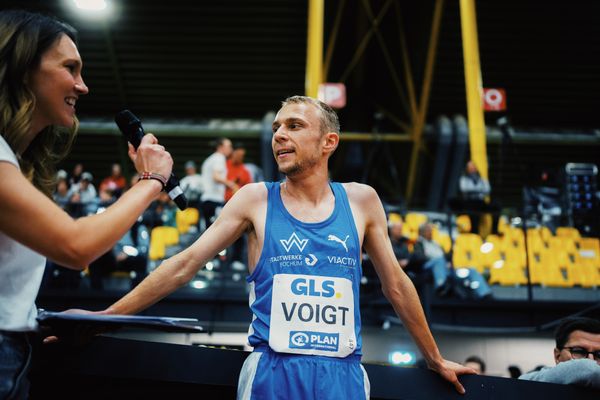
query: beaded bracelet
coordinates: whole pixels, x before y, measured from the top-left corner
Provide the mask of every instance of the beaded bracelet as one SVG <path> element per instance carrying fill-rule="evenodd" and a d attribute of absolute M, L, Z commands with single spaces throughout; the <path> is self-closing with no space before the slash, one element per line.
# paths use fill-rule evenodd
<path fill-rule="evenodd" d="M 139 179 L 141 180 L 148 179 L 153 179 L 159 181 L 162 185 L 164 191 L 167 183 L 167 179 L 163 176 L 159 174 L 150 172 L 144 172 L 140 175 Z"/>

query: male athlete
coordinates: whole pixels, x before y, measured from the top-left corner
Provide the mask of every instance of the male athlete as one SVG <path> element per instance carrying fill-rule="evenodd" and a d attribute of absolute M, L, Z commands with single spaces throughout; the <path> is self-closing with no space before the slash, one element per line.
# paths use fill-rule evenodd
<path fill-rule="evenodd" d="M 386 217 L 377 194 L 370 186 L 354 183 L 341 184 L 329 182 L 327 162 L 339 144 L 339 123 L 336 113 L 324 103 L 308 97 L 295 96 L 285 100 L 273 123 L 272 149 L 279 169 L 286 177 L 283 182 L 249 184 L 240 189 L 227 204 L 213 225 L 190 247 L 167 260 L 131 292 L 102 313 L 115 314 L 133 314 L 149 306 L 191 280 L 205 263 L 244 233 L 248 233 L 248 252 L 250 303 L 253 316 L 249 331 L 249 341 L 255 350 L 246 360 L 239 379 L 238 399 L 278 398 L 313 399 L 369 399 L 368 376 L 360 363 L 362 344 L 360 333 L 359 290 L 361 274 L 361 247 L 366 250 L 373 262 L 382 283 L 383 292 L 412 336 L 430 368 L 452 383 L 461 394 L 465 392 L 456 375 L 475 372 L 473 370 L 443 359 L 429 330 L 414 286 L 398 264 L 388 238 Z"/>

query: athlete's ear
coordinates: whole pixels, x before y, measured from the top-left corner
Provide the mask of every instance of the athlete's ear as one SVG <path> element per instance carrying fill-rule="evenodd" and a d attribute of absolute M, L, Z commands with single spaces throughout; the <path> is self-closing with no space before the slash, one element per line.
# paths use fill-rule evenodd
<path fill-rule="evenodd" d="M 325 153 L 329 153 L 329 154 L 333 153 L 336 149 L 339 143 L 339 134 L 335 132 L 329 132 L 323 135 L 323 148 Z"/>

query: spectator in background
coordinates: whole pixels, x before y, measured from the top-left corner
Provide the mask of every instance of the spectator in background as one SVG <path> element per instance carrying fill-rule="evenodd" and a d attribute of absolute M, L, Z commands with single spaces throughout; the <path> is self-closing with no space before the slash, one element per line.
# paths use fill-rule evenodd
<path fill-rule="evenodd" d="M 460 193 L 463 200 L 472 201 L 483 201 L 486 197 L 490 195 L 491 189 L 488 180 L 482 177 L 474 162 L 471 160 L 466 164 L 465 173 L 460 177 L 459 184 Z"/>
<path fill-rule="evenodd" d="M 438 243 L 433 240 L 433 225 L 429 223 L 424 223 L 419 228 L 419 237 L 414 246 L 413 253 L 410 260 L 409 269 L 414 265 L 424 271 L 431 271 L 434 282 L 434 289 L 439 296 L 446 296 L 453 292 L 460 297 L 479 299 L 491 297 L 492 291 L 484 277 L 475 268 L 461 268 L 455 271 L 442 248 Z"/>
<path fill-rule="evenodd" d="M 184 165 L 186 176 L 180 180 L 180 186 L 184 193 L 188 201 L 189 206 L 200 210 L 201 206 L 201 197 L 203 190 L 203 183 L 202 176 L 197 173 L 197 167 L 195 161 L 189 160 Z"/>
<path fill-rule="evenodd" d="M 483 213 L 492 213 L 492 232 L 496 233 L 500 206 L 488 199 L 491 193 L 491 188 L 489 182 L 486 178 L 482 177 L 475 163 L 471 160 L 467 162 L 464 174 L 460 176 L 459 185 L 460 199 L 451 199 L 450 204 L 451 209 L 456 212 L 463 212 L 469 215 L 471 222 L 472 232 L 477 233 L 485 233 L 480 231 L 480 218 Z"/>
<path fill-rule="evenodd" d="M 400 267 L 404 269 L 408 266 L 411 254 L 410 253 L 408 245 L 409 239 L 403 235 L 403 225 L 401 216 L 392 212 L 388 217 L 388 221 L 389 235 L 393 250 Z"/>
<path fill-rule="evenodd" d="M 80 180 L 83 172 L 83 165 L 82 163 L 78 163 L 74 165 L 71 175 L 69 179 L 69 186 L 79 183 Z"/>
<path fill-rule="evenodd" d="M 117 243 L 113 248 L 89 264 L 90 280 L 91 289 L 104 290 L 104 278 L 114 271 L 126 271 L 131 273 L 131 282 L 130 286 L 132 289 L 147 276 L 147 266 L 150 237 L 147 227 L 141 223 L 141 217 L 125 234 Z"/>
<path fill-rule="evenodd" d="M 118 199 L 126 187 L 126 180 L 122 173 L 121 165 L 117 163 L 113 163 L 111 170 L 111 175 L 103 179 L 99 186 L 99 191 L 106 189 L 110 190 L 114 197 Z"/>
<path fill-rule="evenodd" d="M 53 195 L 54 201 L 64 210 L 68 210 L 68 207 L 70 199 L 69 190 L 68 186 L 67 181 L 63 179 L 58 181 L 57 184 L 56 189 Z"/>
<path fill-rule="evenodd" d="M 98 204 L 97 213 L 103 212 L 104 210 L 105 209 L 115 202 L 117 198 L 116 197 L 111 190 L 107 188 L 102 188 L 104 189 L 100 189 L 98 196 L 97 203 Z"/>
<path fill-rule="evenodd" d="M 227 170 L 227 180 L 233 184 L 226 187 L 225 194 L 225 202 L 229 201 L 235 192 L 245 185 L 253 182 L 252 178 L 249 171 L 244 164 L 244 159 L 246 151 L 242 143 L 237 143 L 234 147 L 230 157 L 226 162 Z"/>
<path fill-rule="evenodd" d="M 227 187 L 225 191 L 225 202 L 228 202 L 231 198 L 240 188 L 249 183 L 252 183 L 252 178 L 249 171 L 244 164 L 244 159 L 246 151 L 242 143 L 236 143 L 230 157 L 227 161 L 227 180 L 233 183 L 232 187 Z M 243 262 L 245 246 L 247 240 L 246 235 L 241 235 L 230 247 L 230 253 L 228 257 L 232 269 L 238 271 L 242 271 L 246 270 L 246 263 Z"/>
<path fill-rule="evenodd" d="M 452 286 L 450 263 L 446 258 L 445 254 L 441 246 L 432 239 L 433 226 L 429 223 L 425 223 L 418 228 L 419 236 L 414 246 L 413 253 L 410 262 L 410 267 L 418 271 L 431 271 L 433 278 L 434 288 L 437 294 L 441 296 L 445 296 L 451 292 Z"/>
<path fill-rule="evenodd" d="M 77 216 L 84 216 L 92 214 L 96 212 L 97 204 L 97 193 L 95 188 L 92 183 L 93 177 L 91 173 L 87 172 L 82 172 L 80 182 L 73 184 L 69 190 L 69 200 L 73 207 L 73 213 Z"/>
<path fill-rule="evenodd" d="M 156 201 L 153 202 L 143 214 L 143 223 L 150 229 L 159 226 L 170 226 L 175 227 L 177 226 L 176 219 L 177 208 L 166 192 L 161 192 Z"/>
<path fill-rule="evenodd" d="M 232 154 L 232 144 L 230 140 L 226 138 L 218 138 L 216 142 L 215 151 L 203 162 L 201 170 L 203 183 L 203 192 L 201 197 L 202 205 L 202 216 L 205 221 L 206 230 L 211 225 L 216 214 L 217 209 L 223 206 L 225 201 L 225 191 L 226 187 L 233 189 L 235 184 L 227 180 L 227 174 L 226 159 Z"/>
<path fill-rule="evenodd" d="M 508 365 L 508 372 L 510 377 L 515 379 L 519 378 L 522 374 L 522 372 L 520 368 L 518 366 L 514 365 L 510 365 L 509 367 Z"/>
<path fill-rule="evenodd" d="M 485 363 L 480 357 L 476 356 L 471 356 L 467 358 L 463 364 L 465 366 L 471 368 L 476 371 L 478 375 L 484 375 L 486 371 L 486 365 Z"/>
<path fill-rule="evenodd" d="M 572 384 L 600 389 L 600 320 L 582 317 L 565 318 L 559 325 L 555 333 L 556 346 L 554 350 L 555 367 L 546 367 L 523 375 L 518 379 L 561 384 Z"/>

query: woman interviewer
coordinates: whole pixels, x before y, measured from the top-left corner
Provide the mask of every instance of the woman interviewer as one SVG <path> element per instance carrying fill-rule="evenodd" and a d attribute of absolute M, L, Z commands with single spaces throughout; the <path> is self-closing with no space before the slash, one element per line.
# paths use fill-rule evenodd
<path fill-rule="evenodd" d="M 26 377 L 30 354 L 28 332 L 36 330 L 36 308 L 34 303 L 42 278 L 46 257 L 80 271 L 90 262 L 111 248 L 159 193 L 172 170 L 172 158 L 151 134 L 146 135 L 136 152 L 130 145 L 129 154 L 137 170 L 145 177 L 103 213 L 74 220 L 52 202 L 51 197 L 55 176 L 54 165 L 67 154 L 74 139 L 78 124 L 75 114 L 75 105 L 79 97 L 89 92 L 82 78 L 82 62 L 76 44 L 76 32 L 72 27 L 47 16 L 14 10 L 0 12 L 0 333 L 0 399 L 27 397 L 28 385 Z"/>

